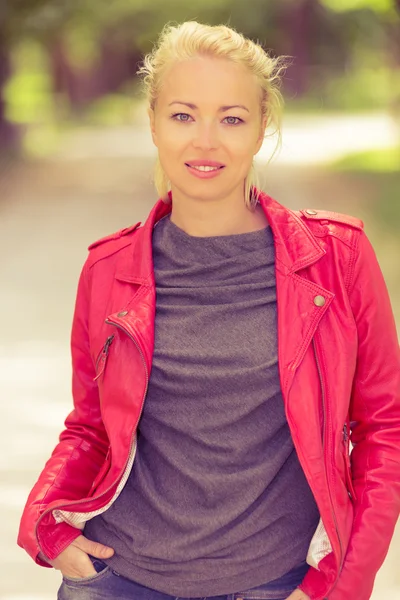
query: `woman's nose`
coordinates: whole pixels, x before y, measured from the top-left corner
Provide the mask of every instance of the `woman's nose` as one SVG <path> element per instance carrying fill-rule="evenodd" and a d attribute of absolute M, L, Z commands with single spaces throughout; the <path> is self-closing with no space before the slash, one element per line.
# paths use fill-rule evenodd
<path fill-rule="evenodd" d="M 195 135 L 193 139 L 193 143 L 194 147 L 199 148 L 206 150 L 217 148 L 219 144 L 218 135 L 215 127 L 211 125 L 201 125 L 196 128 Z"/>

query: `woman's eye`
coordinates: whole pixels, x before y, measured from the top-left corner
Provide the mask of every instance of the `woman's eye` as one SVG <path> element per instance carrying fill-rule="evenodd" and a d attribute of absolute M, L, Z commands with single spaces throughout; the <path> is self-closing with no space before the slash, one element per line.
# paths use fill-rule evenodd
<path fill-rule="evenodd" d="M 240 118 L 231 116 L 229 116 L 224 119 L 229 121 L 228 124 L 231 125 L 237 125 L 241 122 L 243 122 Z"/>
<path fill-rule="evenodd" d="M 172 119 L 176 120 L 180 122 L 189 122 L 192 118 L 189 114 L 185 113 L 177 113 L 172 115 Z M 227 116 L 229 117 L 225 117 L 224 121 L 229 125 L 238 125 L 243 122 L 242 119 L 238 118 L 239 117 Z"/>
<path fill-rule="evenodd" d="M 190 115 L 185 113 L 176 113 L 178 114 L 174 114 L 173 117 L 174 118 L 179 121 L 184 122 L 188 122 L 190 117 Z M 179 118 L 179 117 L 183 117 L 184 118 Z"/>

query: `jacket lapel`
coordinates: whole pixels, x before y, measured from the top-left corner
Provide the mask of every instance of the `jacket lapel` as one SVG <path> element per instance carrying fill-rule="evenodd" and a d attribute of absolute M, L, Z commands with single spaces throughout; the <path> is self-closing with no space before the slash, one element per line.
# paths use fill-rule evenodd
<path fill-rule="evenodd" d="M 282 391 L 285 398 L 290 389 L 295 373 L 303 358 L 318 326 L 333 301 L 334 293 L 308 278 L 306 269 L 326 255 L 325 251 L 302 220 L 292 211 L 281 205 L 271 198 L 263 196 L 261 203 L 265 211 L 273 233 L 276 253 L 276 276 L 278 319 L 278 346 Z"/>

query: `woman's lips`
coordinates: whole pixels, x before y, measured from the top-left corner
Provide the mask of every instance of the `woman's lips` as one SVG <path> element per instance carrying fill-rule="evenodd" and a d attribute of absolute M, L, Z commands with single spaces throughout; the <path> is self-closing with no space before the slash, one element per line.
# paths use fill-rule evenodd
<path fill-rule="evenodd" d="M 189 161 L 188 161 L 187 165 L 194 167 L 204 166 L 217 167 L 221 167 L 225 166 L 224 164 L 217 161 L 206 159 L 194 159 Z"/>
<path fill-rule="evenodd" d="M 224 168 L 224 166 L 219 166 L 216 168 L 211 170 L 203 171 L 191 166 L 187 163 L 185 163 L 185 165 L 190 173 L 198 178 L 203 179 L 210 179 L 218 176 Z M 208 165 L 203 165 L 206 166 L 210 166 Z"/>

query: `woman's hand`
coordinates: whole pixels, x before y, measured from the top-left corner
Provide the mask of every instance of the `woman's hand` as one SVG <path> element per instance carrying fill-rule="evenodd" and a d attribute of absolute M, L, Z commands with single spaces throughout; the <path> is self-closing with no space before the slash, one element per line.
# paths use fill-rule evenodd
<path fill-rule="evenodd" d="M 285 600 L 310 600 L 309 596 L 303 592 L 299 589 L 297 589 Z"/>
<path fill-rule="evenodd" d="M 81 535 L 80 535 L 63 551 L 52 561 L 47 558 L 43 557 L 45 561 L 52 565 L 56 569 L 61 571 L 62 575 L 71 578 L 86 578 L 97 573 L 88 555 L 103 559 L 110 558 L 114 553 L 113 549 L 97 542 L 92 541 Z"/>

